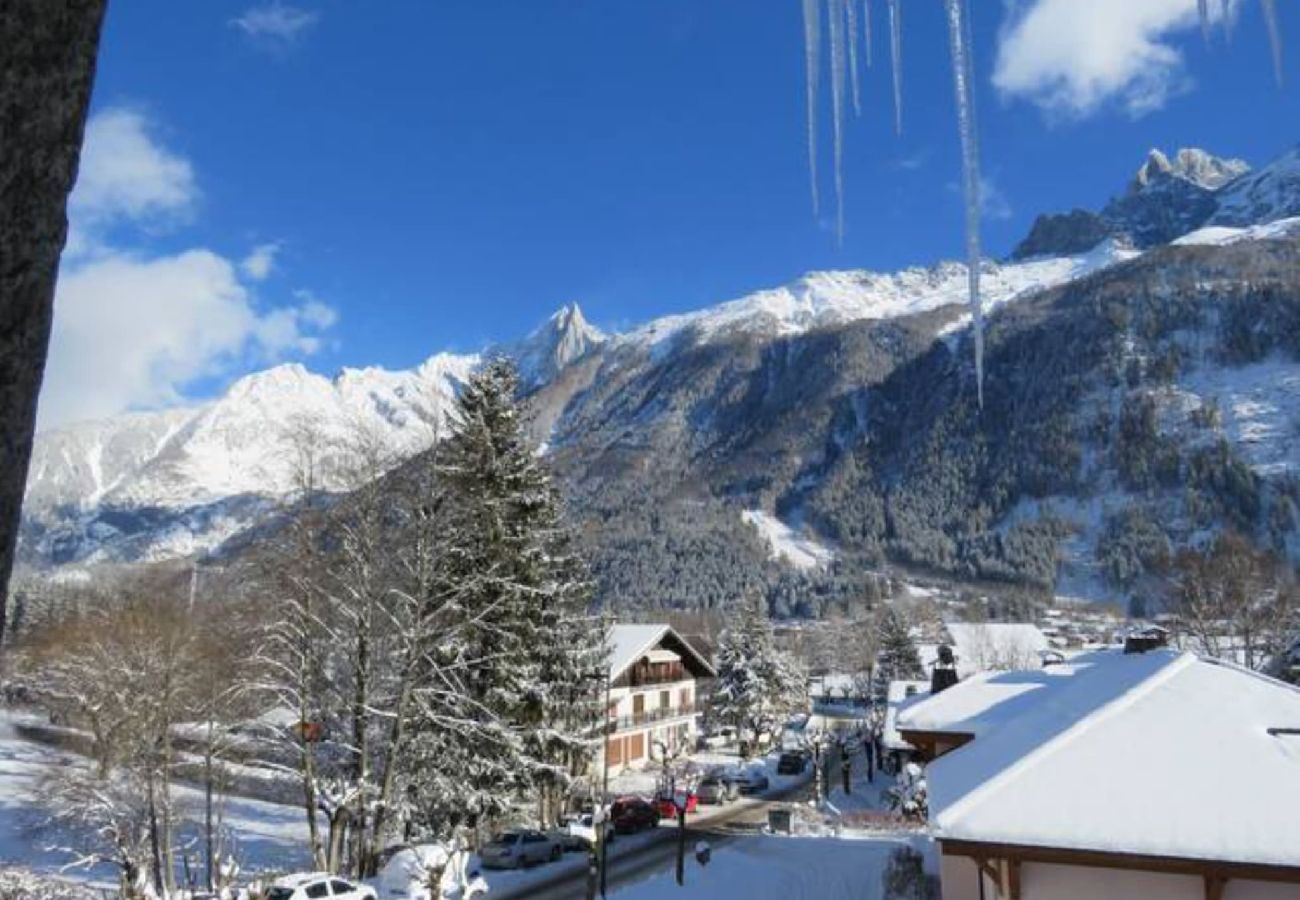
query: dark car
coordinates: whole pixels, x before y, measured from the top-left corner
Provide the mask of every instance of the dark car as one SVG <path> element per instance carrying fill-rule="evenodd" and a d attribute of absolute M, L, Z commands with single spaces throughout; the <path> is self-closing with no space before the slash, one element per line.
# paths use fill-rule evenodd
<path fill-rule="evenodd" d="M 777 767 L 777 773 L 783 775 L 796 775 L 804 772 L 807 764 L 807 758 L 804 754 L 797 752 L 785 752 L 780 756 Z"/>
<path fill-rule="evenodd" d="M 616 801 L 611 808 L 611 817 L 616 833 L 628 834 L 658 826 L 660 814 L 653 804 L 639 798 L 624 798 Z"/>

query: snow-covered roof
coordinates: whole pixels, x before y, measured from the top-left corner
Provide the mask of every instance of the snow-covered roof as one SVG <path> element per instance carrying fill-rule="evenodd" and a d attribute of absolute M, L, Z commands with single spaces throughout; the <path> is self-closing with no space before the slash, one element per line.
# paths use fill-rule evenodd
<path fill-rule="evenodd" d="M 1039 669 L 998 672 L 981 672 L 967 678 L 955 686 L 907 707 L 899 713 L 897 728 L 905 731 L 940 732 L 980 735 L 1023 713 L 1027 706 L 1041 700 L 1043 692 L 1061 687 L 1075 671 L 1075 664 L 1064 664 Z"/>
<path fill-rule="evenodd" d="M 980 714 L 986 733 L 930 764 L 927 773 L 932 828 L 938 838 L 1031 846 L 1283 866 L 1300 866 L 1296 819 L 1300 804 L 1300 737 L 1269 733 L 1270 728 L 1300 728 L 1300 689 L 1233 665 L 1167 649 L 1131 655 L 1110 649 L 1042 673 L 1041 685 L 1015 692 Z M 993 678 L 959 684 L 914 709 L 983 692 Z"/>
<path fill-rule="evenodd" d="M 617 624 L 610 627 L 608 643 L 610 647 L 610 679 L 616 679 L 639 659 L 648 654 L 667 639 L 683 658 L 689 658 L 710 675 L 715 674 L 712 665 L 687 641 L 666 624 Z"/>

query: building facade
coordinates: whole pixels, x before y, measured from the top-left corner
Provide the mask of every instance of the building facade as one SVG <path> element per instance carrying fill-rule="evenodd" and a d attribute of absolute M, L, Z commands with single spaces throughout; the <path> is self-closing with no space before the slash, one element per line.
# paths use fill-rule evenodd
<path fill-rule="evenodd" d="M 615 625 L 610 634 L 611 654 L 603 751 L 611 773 L 640 766 L 682 749 L 693 749 L 699 732 L 699 681 L 715 677 L 716 673 L 710 661 L 668 625 Z M 605 762 L 598 758 L 598 767 Z"/>

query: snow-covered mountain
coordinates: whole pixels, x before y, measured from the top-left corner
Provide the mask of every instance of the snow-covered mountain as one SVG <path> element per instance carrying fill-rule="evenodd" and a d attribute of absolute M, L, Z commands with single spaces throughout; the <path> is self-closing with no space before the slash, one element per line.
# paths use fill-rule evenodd
<path fill-rule="evenodd" d="M 790 529 L 790 540 L 837 548 L 807 571 L 820 573 L 862 559 L 863 541 L 883 521 L 891 541 L 915 555 L 910 529 L 935 527 L 936 555 L 916 557 L 926 566 L 987 573 L 1017 570 L 978 541 L 1007 541 L 989 507 L 968 523 L 976 537 L 953 537 L 931 523 L 937 499 L 911 509 L 884 485 L 910 476 L 884 469 L 859 482 L 892 451 L 900 464 L 942 456 L 934 447 L 911 446 L 935 421 L 916 423 L 911 436 L 896 423 L 938 411 L 951 386 L 966 377 L 966 268 L 956 262 L 890 272 L 813 272 L 786 285 L 608 335 L 588 324 L 577 305 L 566 306 L 522 340 L 469 355 L 438 354 L 411 371 L 346 370 L 330 380 L 292 364 L 249 375 L 210 403 L 186 409 L 128 415 L 39 434 L 29 480 L 22 555 L 28 565 L 165 558 L 212 550 L 265 518 L 294 485 L 294 464 L 286 446 L 297 423 L 308 420 L 327 444 L 362 430 L 378 435 L 399 457 L 416 453 L 442 428 L 459 384 L 487 357 L 505 353 L 516 360 L 539 413 L 535 424 L 582 514 L 599 515 L 598 575 L 629 580 L 608 587 L 614 593 L 646 592 L 675 564 L 648 561 L 648 553 L 680 552 L 727 571 L 776 566 L 760 532 L 748 536 L 745 520 Z M 1294 151 L 1261 169 L 1187 149 L 1171 158 L 1151 152 L 1126 189 L 1101 211 L 1041 217 L 1009 262 L 984 262 L 982 284 L 990 321 L 991 395 L 994 405 L 1018 367 L 1040 357 L 1065 367 L 1061 347 L 1008 349 L 1004 333 L 1060 315 L 1046 298 L 1086 298 L 1112 320 L 1115 306 L 1138 303 L 1131 291 L 1159 270 L 1181 285 L 1196 255 L 1292 240 L 1295 222 L 1276 220 L 1300 214 L 1300 153 Z M 1291 456 L 1275 447 L 1283 431 L 1231 425 L 1223 432 L 1231 442 L 1270 442 L 1245 454 L 1287 474 Z M 721 598 L 749 588 L 721 570 L 673 576 L 667 584 L 711 584 Z M 648 506 L 644 492 L 671 491 L 655 508 L 666 533 L 648 537 L 637 530 Z M 1296 383 L 1293 360 L 1256 360 L 1288 392 Z M 1256 261 L 1233 250 L 1230 265 L 1207 269 L 1202 286 Z M 1056 408 L 1047 420 L 1011 425 L 1014 429 L 1062 428 Z M 1220 383 L 1226 376 L 1209 366 L 1186 383 Z M 1031 392 L 1060 389 L 1050 370 Z M 1093 373 L 1086 366 L 1069 375 L 1072 391 Z M 1065 326 L 1089 340 L 1096 322 Z M 843 524 L 849 496 L 857 497 L 853 525 Z M 966 427 L 960 412 L 938 432 Z M 849 465 L 863 441 L 872 451 Z M 998 503 L 1016 503 L 1002 487 Z M 1138 368 L 1155 364 L 1138 353 Z"/>
<path fill-rule="evenodd" d="M 1045 213 L 1037 218 L 1028 236 L 1013 250 L 1012 259 L 1081 252 L 1108 238 L 1143 249 L 1164 244 L 1207 224 L 1241 225 L 1296 214 L 1286 211 L 1288 202 L 1300 202 L 1299 184 L 1287 182 L 1287 156 L 1254 174 L 1243 160 L 1219 158 L 1199 149 L 1183 148 L 1171 159 L 1158 149 L 1152 149 L 1123 194 L 1113 197 L 1099 212 L 1077 209 L 1067 213 Z"/>

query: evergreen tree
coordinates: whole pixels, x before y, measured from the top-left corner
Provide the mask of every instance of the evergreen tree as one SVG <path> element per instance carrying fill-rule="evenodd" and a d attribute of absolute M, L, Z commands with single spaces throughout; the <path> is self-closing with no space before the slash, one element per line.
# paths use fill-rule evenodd
<path fill-rule="evenodd" d="M 879 703 L 885 699 L 891 681 L 924 678 L 924 670 L 916 644 L 911 635 L 909 626 L 903 615 L 891 605 L 883 609 L 878 620 L 878 648 L 876 662 L 876 698 Z"/>
<path fill-rule="evenodd" d="M 719 720 L 733 723 L 743 734 L 747 732 L 754 740 L 782 725 L 785 717 L 807 704 L 806 674 L 793 658 L 777 650 L 764 602 L 759 596 L 743 605 L 736 621 L 723 632 L 718 651 L 718 675 L 713 696 L 714 714 Z"/>
<path fill-rule="evenodd" d="M 499 815 L 523 799 L 540 798 L 543 817 L 590 751 L 590 726 L 598 716 L 595 672 L 602 671 L 603 636 L 600 624 L 588 613 L 591 592 L 583 565 L 571 550 L 572 541 L 561 521 L 558 496 L 548 474 L 527 441 L 516 403 L 518 377 L 509 361 L 496 360 L 468 381 L 458 400 L 454 430 L 437 453 L 436 476 L 446 498 L 442 514 L 446 542 L 433 588 L 458 624 L 454 636 L 433 649 L 431 658 L 443 685 L 424 694 L 416 740 L 418 783 L 411 786 L 425 827 L 436 832 Z"/>

